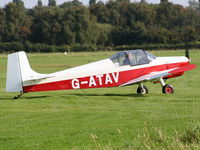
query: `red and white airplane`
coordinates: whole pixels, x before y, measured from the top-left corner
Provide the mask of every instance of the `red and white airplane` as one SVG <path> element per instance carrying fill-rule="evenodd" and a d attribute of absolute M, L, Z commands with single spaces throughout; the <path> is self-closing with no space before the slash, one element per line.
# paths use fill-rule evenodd
<path fill-rule="evenodd" d="M 137 83 L 140 86 L 136 89 L 138 94 L 144 94 L 148 93 L 147 87 L 143 85 L 144 82 L 149 80 L 161 83 L 163 93 L 169 94 L 174 92 L 173 86 L 165 83 L 164 81 L 167 79 L 183 75 L 184 72 L 190 70 L 194 69 L 196 65 L 190 63 L 189 59 L 183 56 L 179 57 L 157 57 L 144 50 L 128 50 L 117 53 L 109 58 L 73 68 L 49 74 L 40 74 L 32 70 L 30 66 L 25 52 L 19 52 L 8 55 L 7 73 L 6 90 L 8 92 L 20 92 L 20 94 L 14 98 L 20 97 L 24 93 L 44 91 L 62 90 L 75 89 L 98 88 L 111 87 L 116 87 L 125 86 Z"/>

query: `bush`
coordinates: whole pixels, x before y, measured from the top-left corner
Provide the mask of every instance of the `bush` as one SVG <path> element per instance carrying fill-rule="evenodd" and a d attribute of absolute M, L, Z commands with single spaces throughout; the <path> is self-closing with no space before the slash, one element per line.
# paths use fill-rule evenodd
<path fill-rule="evenodd" d="M 72 45 L 71 50 L 71 51 L 76 52 L 90 51 L 97 51 L 97 47 L 94 45 L 87 45 L 75 44 L 77 45 Z"/>
<path fill-rule="evenodd" d="M 23 51 L 24 49 L 24 45 L 22 43 L 18 42 L 8 42 L 10 43 L 7 42 L 5 43 L 0 43 L 0 52 L 10 52 Z"/>
<path fill-rule="evenodd" d="M 56 51 L 59 52 L 70 52 L 71 51 L 71 47 L 68 45 L 62 45 L 64 46 L 60 46 L 56 48 Z"/>
<path fill-rule="evenodd" d="M 184 49 L 186 47 L 184 43 L 180 43 L 178 44 L 150 44 L 134 45 L 125 45 L 113 47 L 116 49 L 114 50 L 123 50 L 138 49 L 154 50 L 170 49 Z M 200 43 L 196 42 L 198 43 L 190 43 L 186 46 L 189 48 L 200 48 Z"/>
<path fill-rule="evenodd" d="M 26 42 L 23 43 L 19 42 L 3 42 L 5 43 L 0 43 L 0 51 L 1 53 L 6 52 L 14 52 L 18 51 L 35 52 L 40 52 L 44 53 L 53 52 L 74 52 L 93 51 L 101 51 L 110 50 L 110 51 L 114 50 L 118 50 L 120 51 L 125 50 L 138 49 L 153 50 L 172 49 L 183 49 L 186 47 L 184 43 L 176 44 L 151 44 L 131 45 L 125 45 L 110 47 L 112 46 L 103 47 L 105 46 L 87 45 L 76 44 L 74 45 L 65 45 L 59 46 L 43 44 Z M 200 49 L 200 42 L 194 42 L 193 43 L 189 43 L 188 42 L 187 47 L 190 48 Z"/>

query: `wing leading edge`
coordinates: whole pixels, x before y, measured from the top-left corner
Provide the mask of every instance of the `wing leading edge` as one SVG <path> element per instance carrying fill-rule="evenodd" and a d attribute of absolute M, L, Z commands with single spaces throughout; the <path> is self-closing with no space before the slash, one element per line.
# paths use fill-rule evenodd
<path fill-rule="evenodd" d="M 162 71 L 154 72 L 152 72 L 143 76 L 137 78 L 129 81 L 119 86 L 124 86 L 136 83 L 143 81 L 146 81 L 156 79 L 161 77 L 165 77 L 166 76 L 175 74 L 191 70 L 197 67 L 196 66 L 195 64 L 191 64 L 181 67 L 171 69 Z"/>

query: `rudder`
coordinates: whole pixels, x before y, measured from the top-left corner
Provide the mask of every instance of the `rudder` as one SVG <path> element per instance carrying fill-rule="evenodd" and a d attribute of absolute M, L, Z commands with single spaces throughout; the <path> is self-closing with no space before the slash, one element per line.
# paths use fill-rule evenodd
<path fill-rule="evenodd" d="M 23 93 L 23 82 L 30 79 L 32 77 L 38 75 L 38 73 L 37 73 L 31 69 L 30 65 L 25 52 L 21 51 L 22 52 L 13 53 L 9 55 L 8 56 L 7 70 L 6 87 L 6 92 L 18 92 Z"/>
<path fill-rule="evenodd" d="M 21 73 L 19 59 L 19 52 L 17 53 L 15 53 L 8 55 L 7 69 L 6 86 L 6 92 L 23 92 L 22 78 Z"/>

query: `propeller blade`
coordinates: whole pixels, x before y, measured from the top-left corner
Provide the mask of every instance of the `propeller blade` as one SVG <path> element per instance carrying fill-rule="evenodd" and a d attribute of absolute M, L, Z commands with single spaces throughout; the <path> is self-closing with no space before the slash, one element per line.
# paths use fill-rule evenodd
<path fill-rule="evenodd" d="M 189 48 L 186 48 L 185 52 L 185 56 L 189 59 L 190 58 L 189 53 Z"/>

